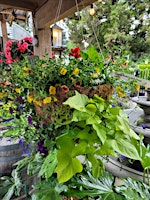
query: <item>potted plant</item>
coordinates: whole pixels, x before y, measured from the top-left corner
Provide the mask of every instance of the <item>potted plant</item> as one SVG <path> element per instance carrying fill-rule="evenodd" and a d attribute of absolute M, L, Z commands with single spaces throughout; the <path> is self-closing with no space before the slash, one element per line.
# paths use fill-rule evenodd
<path fill-rule="evenodd" d="M 120 107 L 114 107 L 110 100 L 113 90 L 112 84 L 114 80 L 110 72 L 114 70 L 114 66 L 107 57 L 105 63 L 100 55 L 94 48 L 90 48 L 85 52 L 80 52 L 79 47 L 71 50 L 70 54 L 58 60 L 47 58 L 41 60 L 36 56 L 33 62 L 26 58 L 13 64 L 10 72 L 7 76 L 7 84 L 4 76 L 5 87 L 1 86 L 1 90 L 3 101 L 11 101 L 12 105 L 9 110 L 14 115 L 14 119 L 7 124 L 11 128 L 3 135 L 22 139 L 25 143 L 29 142 L 33 142 L 35 147 L 31 157 L 27 157 L 17 163 L 17 170 L 21 170 L 26 165 L 28 173 L 33 175 L 38 173 L 38 177 L 42 177 L 42 181 L 39 183 L 38 190 L 42 188 L 45 183 L 49 182 L 52 178 L 60 184 L 68 181 L 73 177 L 84 170 L 84 162 L 87 161 L 91 163 L 91 169 L 94 177 L 98 178 L 104 170 L 104 164 L 101 157 L 108 155 L 117 156 L 118 153 L 131 159 L 138 160 L 142 162 L 142 158 L 139 153 L 137 144 L 140 144 L 140 138 L 130 127 L 128 119 L 126 115 Z"/>

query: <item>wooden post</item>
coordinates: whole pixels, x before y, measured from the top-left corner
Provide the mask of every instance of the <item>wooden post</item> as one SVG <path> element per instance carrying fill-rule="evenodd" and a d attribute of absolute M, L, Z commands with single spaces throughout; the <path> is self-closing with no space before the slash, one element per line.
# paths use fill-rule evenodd
<path fill-rule="evenodd" d="M 8 41 L 7 30 L 6 22 L 7 21 L 3 20 L 1 22 L 2 33 L 3 39 L 3 51 L 5 48 L 6 42 Z"/>
<path fill-rule="evenodd" d="M 34 46 L 34 51 L 35 55 L 39 56 L 40 58 L 44 58 L 44 54 L 45 56 L 47 53 L 48 57 L 52 57 L 51 39 L 51 32 L 50 28 L 44 28 L 46 29 L 38 30 L 37 29 L 36 33 L 38 41 L 38 45 L 36 46 Z"/>

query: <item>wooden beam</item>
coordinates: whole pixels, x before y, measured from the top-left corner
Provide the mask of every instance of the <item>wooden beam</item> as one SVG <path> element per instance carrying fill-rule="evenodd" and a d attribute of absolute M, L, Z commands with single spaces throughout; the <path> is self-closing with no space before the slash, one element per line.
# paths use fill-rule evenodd
<path fill-rule="evenodd" d="M 44 57 L 47 53 L 48 57 L 52 57 L 51 39 L 51 32 L 50 28 L 46 28 L 41 30 L 36 31 L 36 32 L 38 39 L 38 46 L 36 46 L 34 47 L 34 51 L 35 55 L 39 56 L 40 58 L 44 58 Z"/>
<path fill-rule="evenodd" d="M 0 3 L 0 7 L 5 8 L 14 8 L 24 10 L 28 10 L 33 11 L 37 9 L 38 8 L 38 4 L 37 1 L 27 0 L 1 0 Z"/>
<path fill-rule="evenodd" d="M 6 22 L 7 21 L 3 20 L 1 22 L 2 33 L 3 43 L 3 51 L 5 48 L 6 42 L 8 41 L 7 30 Z"/>
<path fill-rule="evenodd" d="M 58 20 L 57 21 L 66 17 L 69 16 L 77 11 L 82 9 L 87 6 L 95 2 L 97 0 L 78 0 L 78 8 L 76 5 L 76 1 L 74 0 L 62 0 L 62 4 L 60 12 L 57 17 L 57 11 L 60 0 L 51 0 L 44 4 L 35 14 L 36 21 L 38 29 L 48 28 L 49 26 L 57 22 L 54 20 Z"/>

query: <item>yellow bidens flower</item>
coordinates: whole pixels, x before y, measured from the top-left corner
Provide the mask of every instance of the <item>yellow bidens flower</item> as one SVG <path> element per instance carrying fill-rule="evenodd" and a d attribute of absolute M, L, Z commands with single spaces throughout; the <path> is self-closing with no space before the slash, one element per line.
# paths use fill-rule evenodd
<path fill-rule="evenodd" d="M 96 73 L 97 73 L 101 70 L 99 68 L 95 68 Z"/>
<path fill-rule="evenodd" d="M 60 72 L 61 75 L 65 75 L 67 72 L 68 71 L 64 68 L 62 68 Z"/>
<path fill-rule="evenodd" d="M 25 67 L 22 69 L 25 71 L 29 71 L 29 68 Z"/>
<path fill-rule="evenodd" d="M 44 104 L 47 104 L 51 102 L 52 100 L 52 98 L 50 97 L 46 97 L 43 101 Z"/>
<path fill-rule="evenodd" d="M 72 74 L 74 75 L 78 75 L 79 73 L 79 69 L 77 68 L 76 67 Z"/>
<path fill-rule="evenodd" d="M 58 101 L 56 97 L 53 97 L 53 101 L 56 102 Z"/>
<path fill-rule="evenodd" d="M 16 93 L 21 93 L 21 92 L 20 88 L 15 88 Z"/>
<path fill-rule="evenodd" d="M 33 101 L 33 96 L 29 96 L 31 95 L 27 96 L 27 101 L 30 103 L 34 102 Z"/>
<path fill-rule="evenodd" d="M 56 93 L 56 88 L 52 86 L 50 86 L 49 89 L 49 93 L 53 95 L 57 94 Z"/>
<path fill-rule="evenodd" d="M 98 78 L 98 74 L 94 73 L 92 74 L 92 78 Z"/>
<path fill-rule="evenodd" d="M 140 89 L 140 85 L 139 84 L 135 86 L 137 91 L 141 90 Z"/>
<path fill-rule="evenodd" d="M 0 93 L 0 98 L 3 98 L 4 97 L 4 93 L 2 93 L 4 92 Z"/>
<path fill-rule="evenodd" d="M 33 100 L 35 104 L 39 105 L 37 106 L 42 106 L 42 101 L 40 100 Z"/>
<path fill-rule="evenodd" d="M 29 73 L 23 73 L 23 75 L 25 78 L 28 74 Z"/>
<path fill-rule="evenodd" d="M 120 92 L 122 89 L 120 86 L 116 86 L 116 92 Z"/>
<path fill-rule="evenodd" d="M 122 98 L 125 97 L 126 93 L 122 92 L 118 92 L 118 96 Z"/>
<path fill-rule="evenodd" d="M 42 63 L 42 67 L 45 67 L 47 65 L 43 64 Z"/>

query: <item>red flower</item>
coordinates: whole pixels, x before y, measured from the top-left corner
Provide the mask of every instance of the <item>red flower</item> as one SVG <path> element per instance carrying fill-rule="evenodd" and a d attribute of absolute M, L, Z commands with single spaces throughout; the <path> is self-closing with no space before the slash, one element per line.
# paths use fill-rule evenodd
<path fill-rule="evenodd" d="M 71 50 L 71 54 L 68 55 L 71 56 L 72 56 L 76 58 L 81 58 L 80 51 L 80 47 L 75 47 L 77 48 L 72 48 Z"/>
<path fill-rule="evenodd" d="M 4 82 L 0 82 L 0 84 L 4 87 L 6 87 L 8 85 Z"/>
<path fill-rule="evenodd" d="M 6 60 L 6 64 L 11 64 L 13 62 L 12 58 L 7 58 Z"/>
<path fill-rule="evenodd" d="M 32 37 L 26 37 L 22 40 L 26 42 L 32 43 L 33 41 Z"/>
<path fill-rule="evenodd" d="M 0 59 L 0 63 L 3 63 L 3 61 L 4 60 Z"/>
<path fill-rule="evenodd" d="M 19 42 L 18 41 L 18 45 L 17 43 L 18 47 L 17 50 L 21 52 L 22 53 L 24 53 L 28 48 L 28 44 L 29 43 L 25 42 L 23 44 Z"/>
<path fill-rule="evenodd" d="M 11 50 L 10 47 L 8 47 L 4 50 L 5 54 L 5 55 L 9 55 Z"/>
<path fill-rule="evenodd" d="M 69 92 L 69 88 L 65 85 L 63 85 L 61 86 L 62 90 L 66 93 Z"/>
<path fill-rule="evenodd" d="M 10 40 L 6 42 L 6 47 L 11 47 L 12 45 L 12 40 Z"/>

